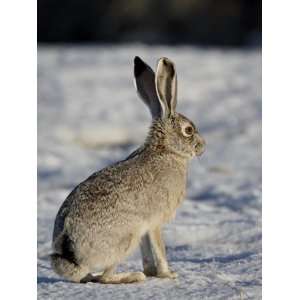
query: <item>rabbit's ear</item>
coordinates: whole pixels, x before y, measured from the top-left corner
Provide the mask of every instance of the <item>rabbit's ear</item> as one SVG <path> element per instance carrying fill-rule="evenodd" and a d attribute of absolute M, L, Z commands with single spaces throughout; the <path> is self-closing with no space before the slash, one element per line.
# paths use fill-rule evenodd
<path fill-rule="evenodd" d="M 165 113 L 169 116 L 172 115 L 175 111 L 177 103 L 177 76 L 175 66 L 173 62 L 167 58 L 161 58 L 158 62 L 155 81 L 156 86 L 157 94 L 161 102 L 164 102 L 167 108 L 167 112 Z"/>
<path fill-rule="evenodd" d="M 161 118 L 165 109 L 162 105 L 164 104 L 159 101 L 157 95 L 155 85 L 155 75 L 152 69 L 142 60 L 137 56 L 134 59 L 134 69 L 135 85 L 138 93 L 140 97 L 150 110 L 153 119 Z"/>

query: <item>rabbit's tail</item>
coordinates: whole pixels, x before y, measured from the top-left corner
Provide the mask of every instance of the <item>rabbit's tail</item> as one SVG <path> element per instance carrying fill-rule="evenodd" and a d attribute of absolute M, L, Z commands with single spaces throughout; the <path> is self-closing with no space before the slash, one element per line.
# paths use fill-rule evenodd
<path fill-rule="evenodd" d="M 56 253 L 50 255 L 51 263 L 53 270 L 59 275 L 69 280 L 76 282 L 80 282 L 88 273 L 88 267 L 78 263 L 74 251 L 74 245 L 72 241 L 66 233 L 62 233 L 55 241 L 55 247 Z"/>
<path fill-rule="evenodd" d="M 79 282 L 87 276 L 89 272 L 89 270 L 87 266 L 78 265 L 74 262 L 73 262 L 59 254 L 55 253 L 50 255 L 51 263 L 53 270 L 59 275 L 67 279 L 68 280 L 75 282 Z"/>

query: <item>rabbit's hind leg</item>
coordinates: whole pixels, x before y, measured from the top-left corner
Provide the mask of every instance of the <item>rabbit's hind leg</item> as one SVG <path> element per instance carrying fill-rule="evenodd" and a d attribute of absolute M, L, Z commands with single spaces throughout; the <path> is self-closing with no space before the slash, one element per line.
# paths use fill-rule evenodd
<path fill-rule="evenodd" d="M 141 272 L 134 272 L 120 273 L 114 274 L 115 269 L 117 265 L 113 265 L 113 266 L 108 268 L 104 270 L 103 274 L 99 276 L 93 278 L 93 282 L 97 281 L 98 282 L 108 284 L 109 284 L 131 283 L 144 281 L 146 279 L 145 275 Z"/>

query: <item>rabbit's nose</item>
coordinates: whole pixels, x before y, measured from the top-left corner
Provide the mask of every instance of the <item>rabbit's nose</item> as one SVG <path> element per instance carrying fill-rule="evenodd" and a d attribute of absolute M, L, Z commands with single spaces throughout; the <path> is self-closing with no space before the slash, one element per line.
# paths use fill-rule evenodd
<path fill-rule="evenodd" d="M 206 143 L 204 139 L 201 137 L 199 137 L 195 146 L 196 155 L 201 155 L 204 151 Z"/>
<path fill-rule="evenodd" d="M 203 139 L 200 135 L 198 138 L 198 142 L 197 140 L 198 143 L 197 143 L 200 147 L 204 147 L 206 145 L 206 141 L 204 139 L 204 137 Z"/>
<path fill-rule="evenodd" d="M 201 137 L 199 142 L 202 146 L 203 148 L 206 144 L 206 141 Z"/>

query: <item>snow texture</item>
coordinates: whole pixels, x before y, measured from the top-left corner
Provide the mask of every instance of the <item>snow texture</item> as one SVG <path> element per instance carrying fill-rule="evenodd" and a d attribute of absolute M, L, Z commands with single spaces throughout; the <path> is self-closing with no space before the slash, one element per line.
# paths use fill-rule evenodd
<path fill-rule="evenodd" d="M 259 49 L 241 50 L 224 50 L 187 47 L 150 47 L 138 45 L 123 46 L 39 48 L 38 53 L 38 279 L 38 299 L 261 299 L 261 53 Z M 143 141 L 150 123 L 150 115 L 143 103 L 137 98 L 133 84 L 133 57 L 138 54 L 153 67 L 159 57 L 166 56 L 176 62 L 179 85 L 178 111 L 188 116 L 199 128 L 207 143 L 206 151 L 200 159 L 194 159 L 190 166 L 186 200 L 177 212 L 176 220 L 164 227 L 164 231 L 169 261 L 172 269 L 178 272 L 179 278 L 175 280 L 151 278 L 142 283 L 126 285 L 80 284 L 71 283 L 58 277 L 51 269 L 48 256 L 51 252 L 51 239 L 55 215 L 64 199 L 73 188 L 95 171 L 124 158 Z M 142 266 L 138 249 L 127 261 L 120 265 L 118 270 L 141 270 Z"/>

